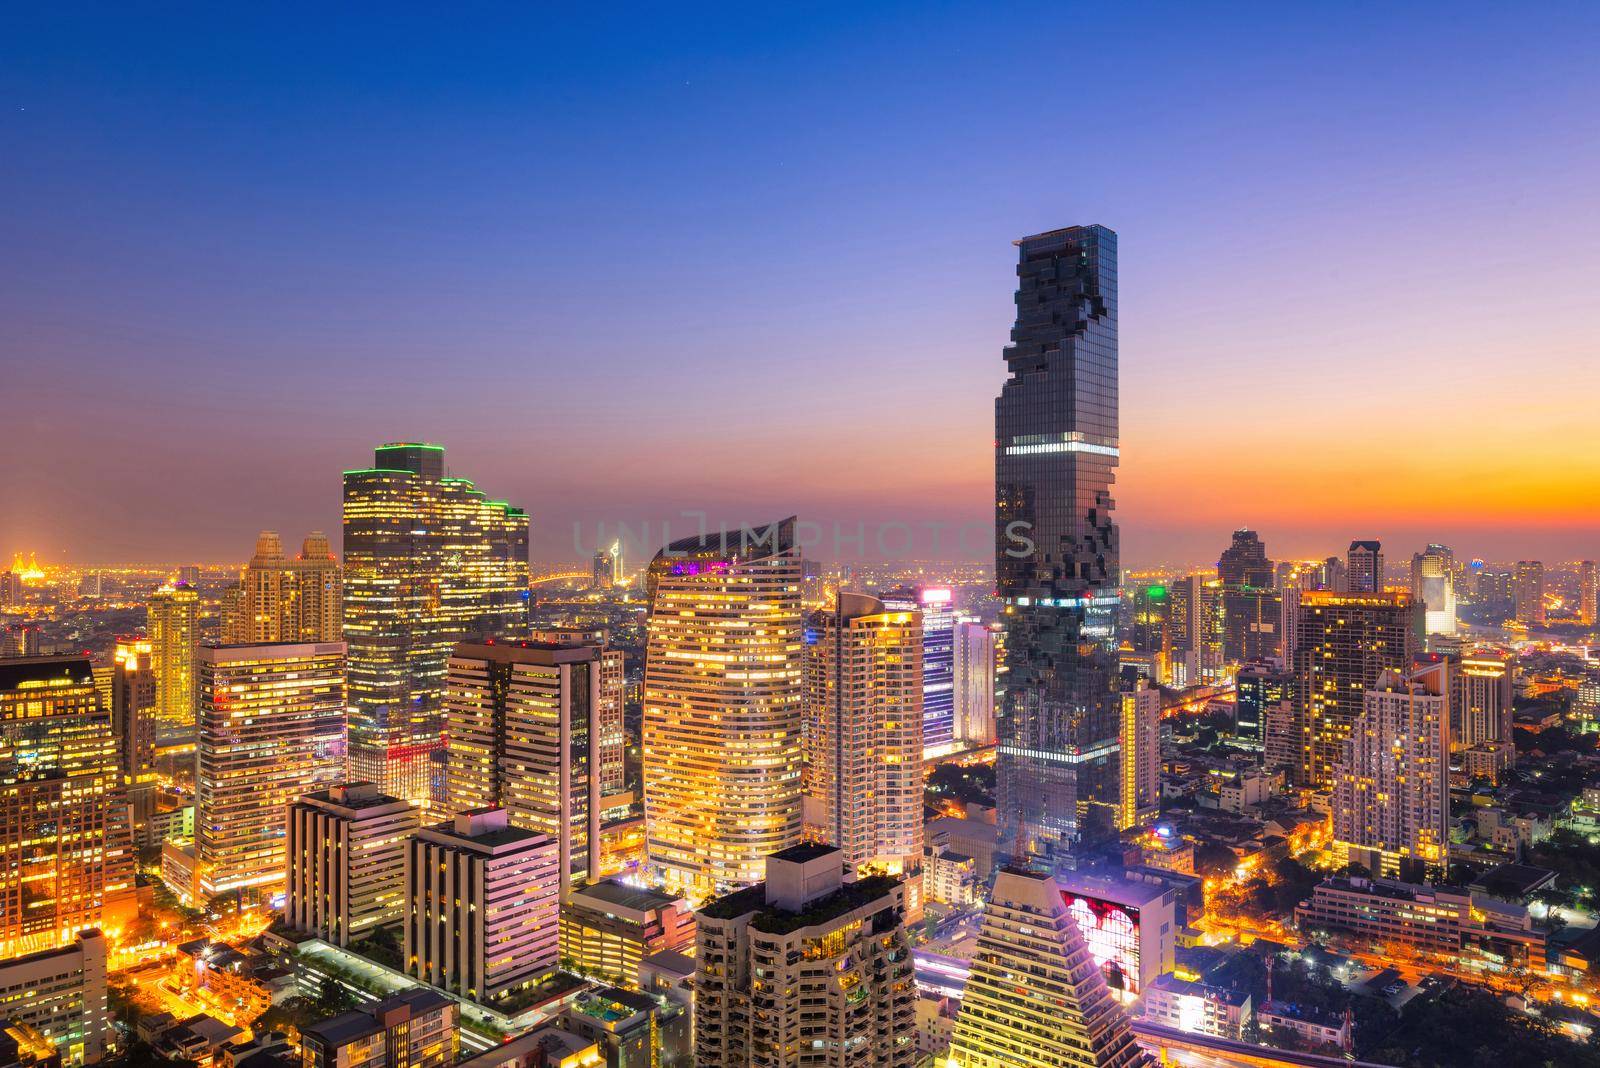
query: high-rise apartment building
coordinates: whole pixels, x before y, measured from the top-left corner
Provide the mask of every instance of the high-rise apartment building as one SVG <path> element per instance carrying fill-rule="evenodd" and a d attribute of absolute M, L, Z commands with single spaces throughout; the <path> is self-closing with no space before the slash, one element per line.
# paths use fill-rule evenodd
<path fill-rule="evenodd" d="M 838 847 L 852 872 L 872 868 L 896 875 L 920 868 L 923 821 L 923 636 L 920 612 L 888 609 L 882 599 L 841 591 L 834 606 L 814 613 L 808 618 L 804 672 L 804 820 L 806 837 Z"/>
<path fill-rule="evenodd" d="M 1093 955 L 1069 907 L 1075 896 L 1041 873 L 1007 868 L 998 873 L 984 915 L 951 1044 L 948 1064 L 953 1068 L 1016 1068 L 1020 1065 L 1069 1065 L 1075 1068 L 1149 1068 L 1150 1062 L 1135 1040 L 1126 1015 L 1109 990 L 1101 963 Z"/>
<path fill-rule="evenodd" d="M 764 878 L 766 857 L 798 842 L 801 836 L 802 712 L 802 569 L 792 516 L 767 528 L 681 540 L 658 552 L 647 572 L 650 607 L 643 693 L 643 763 L 648 863 L 671 891 L 693 901 Z"/>
<path fill-rule="evenodd" d="M 1544 602 L 1545 582 L 1544 567 L 1540 561 L 1517 561 L 1514 572 L 1514 608 L 1516 620 L 1524 624 L 1543 625 L 1546 621 L 1546 610 Z"/>
<path fill-rule="evenodd" d="M 483 1005 L 545 979 L 558 964 L 560 873 L 557 843 L 547 835 L 511 826 L 503 809 L 457 813 L 453 820 L 422 829 L 408 842 L 405 942 L 406 972 L 417 979 Z"/>
<path fill-rule="evenodd" d="M 1318 588 L 1336 592 L 1350 592 L 1350 579 L 1348 566 L 1344 560 L 1336 556 L 1330 556 L 1324 560 L 1319 578 Z"/>
<path fill-rule="evenodd" d="M 344 637 L 349 647 L 349 760 L 352 777 L 379 784 L 385 792 L 427 807 L 442 794 L 442 701 L 450 648 L 462 638 L 521 637 L 526 627 L 528 600 L 528 514 L 502 500 L 491 500 L 468 479 L 446 476 L 442 446 L 399 442 L 377 448 L 373 468 L 344 472 Z"/>
<path fill-rule="evenodd" d="M 1067 864 L 1077 847 L 1112 834 L 1120 801 L 1118 662 L 1119 544 L 1111 492 L 1118 455 L 1116 234 L 1095 224 L 1052 231 L 1018 240 L 1016 319 L 1004 354 L 1009 375 L 996 402 L 996 592 L 1003 603 L 1008 668 L 997 753 L 997 818 L 1002 850 L 1016 858 L 1036 856 L 1046 865 Z"/>
<path fill-rule="evenodd" d="M 105 918 L 124 915 L 133 909 L 134 858 L 117 746 L 108 711 L 100 704 L 88 658 L 71 656 L 0 659 L 0 958 L 68 946 L 80 930 L 100 925 Z"/>
<path fill-rule="evenodd" d="M 159 726 L 165 732 L 190 733 L 195 726 L 198 683 L 196 660 L 200 634 L 198 617 L 199 595 L 196 587 L 180 582 L 162 586 L 151 596 L 148 606 L 147 625 L 156 684 L 156 715 Z"/>
<path fill-rule="evenodd" d="M 405 861 L 408 841 L 421 825 L 415 806 L 384 794 L 372 783 L 350 783 L 307 794 L 290 805 L 287 820 L 285 921 L 293 929 L 343 947 L 361 939 L 377 927 L 399 921 L 405 916 Z"/>
<path fill-rule="evenodd" d="M 1428 869 L 1442 869 L 1448 858 L 1450 662 L 1442 659 L 1401 672 L 1388 669 L 1363 696 L 1364 708 L 1345 743 L 1344 758 L 1335 770 L 1332 806 L 1334 851 L 1341 861 L 1360 863 L 1377 875 L 1423 876 Z"/>
<path fill-rule="evenodd" d="M 1585 626 L 1593 626 L 1600 617 L 1597 613 L 1597 601 L 1600 601 L 1600 570 L 1594 560 L 1580 561 L 1577 574 L 1579 593 L 1579 623 Z"/>
<path fill-rule="evenodd" d="M 889 611 L 914 611 L 920 613 L 923 638 L 922 662 L 923 678 L 923 733 L 924 755 L 928 757 L 947 755 L 955 749 L 954 639 L 955 617 L 952 590 L 940 587 L 902 587 L 883 592 L 880 599 Z"/>
<path fill-rule="evenodd" d="M 1242 740 L 1257 743 L 1263 743 L 1269 708 L 1292 701 L 1293 689 L 1293 676 L 1273 662 L 1257 662 L 1243 665 L 1237 673 L 1235 684 L 1235 712 L 1234 735 Z"/>
<path fill-rule="evenodd" d="M 511 826 L 545 834 L 558 844 L 563 895 L 598 875 L 602 791 L 595 742 L 600 737 L 606 653 L 597 645 L 513 642 L 459 643 L 450 657 L 445 699 L 448 745 L 447 812 L 456 813 L 486 808 L 503 809 Z"/>
<path fill-rule="evenodd" d="M 1413 597 L 1424 605 L 1426 634 L 1453 635 L 1457 627 L 1456 604 L 1456 567 L 1452 550 L 1446 546 L 1431 543 L 1424 551 L 1413 555 L 1411 565 L 1411 590 Z"/>
<path fill-rule="evenodd" d="M 199 650 L 200 706 L 196 764 L 195 843 L 199 892 L 206 897 L 235 890 L 265 895 L 282 888 L 285 880 L 287 816 L 292 801 L 342 778 L 344 768 L 319 755 L 318 739 L 326 724 L 343 716 L 345 704 L 345 644 L 335 643 L 271 643 L 203 647 Z"/>
<path fill-rule="evenodd" d="M 905 921 L 905 887 L 899 878 L 880 874 L 846 883 L 843 854 L 831 847 L 806 843 L 774 855 L 766 862 L 766 881 L 709 902 L 696 914 L 695 1065 L 724 1068 L 853 1068 L 863 1065 L 909 1068 L 916 1063 L 916 993 Z"/>
<path fill-rule="evenodd" d="M 1300 598 L 1292 662 L 1296 691 L 1292 732 L 1298 735 L 1300 759 L 1290 773 L 1299 786 L 1330 790 L 1334 784 L 1334 768 L 1343 760 L 1345 743 L 1364 710 L 1364 694 L 1376 684 L 1385 670 L 1405 670 L 1422 647 L 1422 607 L 1408 592 L 1348 593 L 1305 591 Z"/>
<path fill-rule="evenodd" d="M 1376 540 L 1353 540 L 1348 549 L 1346 559 L 1346 570 L 1347 592 L 1356 593 L 1382 592 L 1385 585 L 1385 566 L 1381 543 Z"/>
<path fill-rule="evenodd" d="M 995 703 L 997 682 L 996 635 L 991 626 L 979 620 L 961 620 L 954 628 L 953 651 L 955 735 L 963 749 L 994 745 L 996 736 Z"/>
<path fill-rule="evenodd" d="M 304 1027 L 301 1033 L 302 1068 L 448 1068 L 456 1063 L 459 1052 L 459 1005 L 453 1000 L 433 990 L 419 988 L 400 992 L 363 1008 L 343 1013 Z"/>
<path fill-rule="evenodd" d="M 1454 688 L 1458 696 L 1452 712 L 1450 738 L 1452 749 L 1464 749 L 1488 743 L 1500 743 L 1510 747 L 1510 752 L 1514 755 L 1513 714 L 1513 681 L 1511 664 L 1505 656 L 1488 650 L 1477 650 L 1466 654 L 1460 658 L 1458 683 Z"/>
<path fill-rule="evenodd" d="M 1156 818 L 1160 813 L 1162 759 L 1161 752 L 1161 694 L 1159 689 L 1147 686 L 1141 680 L 1135 688 L 1121 692 L 1122 718 L 1121 732 L 1122 762 L 1121 802 L 1118 829 L 1126 829 Z"/>
<path fill-rule="evenodd" d="M 269 642 L 327 642 L 343 640 L 343 573 L 327 538 L 320 530 L 307 536 L 297 559 L 286 559 L 278 533 L 271 531 L 260 532 L 253 557 L 240 575 L 240 594 L 225 604 L 223 641 L 230 644 Z"/>

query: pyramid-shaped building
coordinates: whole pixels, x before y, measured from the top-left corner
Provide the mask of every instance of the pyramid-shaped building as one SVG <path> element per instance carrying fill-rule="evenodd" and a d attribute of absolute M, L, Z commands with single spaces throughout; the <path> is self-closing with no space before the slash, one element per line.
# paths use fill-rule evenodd
<path fill-rule="evenodd" d="M 1005 868 L 998 875 L 986 910 L 947 1061 L 950 1068 L 1150 1068 L 1150 1061 L 1135 1040 L 1124 1011 L 1108 991 L 1103 974 L 1070 915 L 1062 889 L 1049 875 Z"/>

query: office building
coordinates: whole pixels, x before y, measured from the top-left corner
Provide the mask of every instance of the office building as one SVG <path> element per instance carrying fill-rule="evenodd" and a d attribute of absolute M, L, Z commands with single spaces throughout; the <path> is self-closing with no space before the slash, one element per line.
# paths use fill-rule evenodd
<path fill-rule="evenodd" d="M 100 931 L 92 927 L 72 934 L 60 947 L 0 961 L 0 1019 L 30 1028 L 54 1047 L 62 1065 L 71 1068 L 98 1063 L 105 1058 L 115 1040 L 107 987 L 107 943 Z"/>
<path fill-rule="evenodd" d="M 1281 627 L 1283 612 L 1283 594 L 1276 590 L 1264 587 L 1225 585 L 1219 591 L 1222 621 L 1221 660 L 1229 664 L 1280 658 L 1284 655 Z"/>
<path fill-rule="evenodd" d="M 459 1008 L 456 1002 L 435 991 L 419 988 L 400 992 L 365 1007 L 328 1018 L 301 1028 L 302 1068 L 449 1068 L 456 1063 L 459 1051 Z"/>
<path fill-rule="evenodd" d="M 503 809 L 457 813 L 453 820 L 422 829 L 408 843 L 405 943 L 406 972 L 419 980 L 479 1004 L 491 1004 L 517 990 L 538 984 L 556 968 L 558 961 L 560 880 L 558 844 L 548 835 L 511 826 Z"/>
<path fill-rule="evenodd" d="M 79 931 L 134 911 L 134 867 L 127 807 L 109 711 L 101 706 L 88 658 L 69 656 L 0 659 L 0 870 L 0 958 L 72 945 Z"/>
<path fill-rule="evenodd" d="M 838 846 L 852 871 L 872 868 L 894 874 L 915 872 L 921 865 L 923 820 L 923 631 L 918 610 L 888 610 L 884 601 L 863 594 L 840 592 L 834 607 L 814 612 L 808 619 L 804 673 L 804 822 L 807 839 Z"/>
<path fill-rule="evenodd" d="M 981 748 L 995 744 L 996 733 L 995 708 L 997 673 L 995 632 L 989 625 L 977 620 L 961 620 L 956 623 L 953 631 L 954 729 L 958 748 Z"/>
<path fill-rule="evenodd" d="M 1431 543 L 1424 551 L 1413 555 L 1411 566 L 1411 591 L 1414 598 L 1424 605 L 1425 632 L 1430 635 L 1454 635 L 1457 629 L 1456 606 L 1456 566 L 1452 550 L 1448 547 Z"/>
<path fill-rule="evenodd" d="M 1242 528 L 1233 533 L 1230 546 L 1221 553 L 1217 567 L 1217 577 L 1224 585 L 1269 588 L 1274 586 L 1274 562 L 1267 556 L 1264 544 L 1254 530 Z"/>
<path fill-rule="evenodd" d="M 601 699 L 595 743 L 601 796 L 609 798 L 626 790 L 626 748 L 627 738 L 624 719 L 624 707 L 626 688 L 625 659 L 622 651 L 609 648 L 606 629 L 554 628 L 534 628 L 528 636 L 533 642 L 561 645 L 588 644 L 600 650 Z"/>
<path fill-rule="evenodd" d="M 361 939 L 377 928 L 404 919 L 405 863 L 408 840 L 419 829 L 419 812 L 406 801 L 385 795 L 372 783 L 349 783 L 310 793 L 291 803 L 287 817 L 285 921 L 290 928 L 342 947 Z"/>
<path fill-rule="evenodd" d="M 996 591 L 1003 604 L 1008 669 L 997 757 L 997 821 L 1005 853 L 1055 866 L 1069 865 L 1077 848 L 1112 836 L 1120 800 L 1118 663 L 1119 545 L 1111 491 L 1118 454 L 1116 234 L 1103 226 L 1081 226 L 1032 235 L 1018 241 L 1016 320 L 1004 355 L 1009 375 L 996 402 Z"/>
<path fill-rule="evenodd" d="M 1348 593 L 1305 591 L 1300 598 L 1292 665 L 1296 689 L 1293 721 L 1288 725 L 1298 744 L 1299 758 L 1288 770 L 1297 786 L 1326 790 L 1333 787 L 1335 766 L 1343 760 L 1345 743 L 1365 708 L 1365 693 L 1374 686 L 1385 670 L 1406 670 L 1422 647 L 1422 607 L 1408 592 Z"/>
<path fill-rule="evenodd" d="M 491 500 L 468 479 L 446 476 L 441 446 L 399 442 L 377 448 L 373 468 L 344 472 L 344 637 L 349 647 L 349 759 L 351 778 L 377 783 L 386 793 L 426 807 L 443 796 L 442 703 L 451 646 L 465 638 L 520 635 L 526 626 L 528 599 L 528 514 L 504 501 Z"/>
<path fill-rule="evenodd" d="M 911 588 L 904 587 L 882 593 L 882 603 L 887 610 L 920 613 L 922 634 L 922 669 L 923 673 L 922 726 L 924 755 L 929 758 L 947 755 L 955 750 L 954 638 L 955 619 L 952 591 L 948 588 L 931 587 Z"/>
<path fill-rule="evenodd" d="M 1443 660 L 1415 667 L 1408 672 L 1386 671 L 1364 695 L 1364 708 L 1345 743 L 1345 757 L 1335 770 L 1332 806 L 1334 852 L 1342 863 L 1354 862 L 1379 875 L 1403 874 L 1419 878 L 1446 865 L 1448 848 L 1449 782 L 1448 731 L 1451 664 Z"/>
<path fill-rule="evenodd" d="M 225 644 L 303 642 L 330 642 L 343 640 L 343 572 L 332 552 L 328 538 L 320 531 L 311 533 L 304 541 L 298 558 L 286 559 L 278 533 L 263 530 L 258 537 L 254 554 L 240 576 L 239 594 L 227 603 L 223 623 Z"/>
<path fill-rule="evenodd" d="M 1346 559 L 1346 593 L 1374 593 L 1383 591 L 1385 587 L 1385 566 L 1381 543 L 1376 540 L 1353 540 L 1348 549 Z"/>
<path fill-rule="evenodd" d="M 1328 557 L 1323 561 L 1320 578 L 1317 588 L 1337 592 L 1350 592 L 1349 570 L 1345 561 L 1337 557 Z"/>
<path fill-rule="evenodd" d="M 148 605 L 147 625 L 156 684 L 156 717 L 162 732 L 180 734 L 192 733 L 195 726 L 198 691 L 196 660 L 199 638 L 199 594 L 194 586 L 180 582 L 163 586 L 152 594 Z"/>
<path fill-rule="evenodd" d="M 1536 561 L 1518 561 L 1515 566 L 1513 595 L 1515 617 L 1518 622 L 1538 626 L 1546 623 L 1546 611 L 1544 602 L 1545 580 L 1543 563 Z"/>
<path fill-rule="evenodd" d="M 908 1068 L 915 1064 L 915 990 L 909 940 L 905 927 L 905 888 L 899 878 L 881 874 L 846 883 L 844 855 L 834 847 L 806 844 L 773 855 L 766 864 L 766 881 L 709 902 L 696 914 L 695 1065 L 770 1068 L 882 1066 Z"/>
<path fill-rule="evenodd" d="M 1122 772 L 1121 811 L 1118 822 L 1119 830 L 1140 825 L 1159 816 L 1161 795 L 1161 691 L 1147 685 L 1141 680 L 1135 688 L 1120 693 L 1123 721 L 1121 726 Z"/>
<path fill-rule="evenodd" d="M 764 877 L 767 856 L 799 842 L 801 836 L 802 712 L 802 574 L 793 516 L 767 528 L 681 540 L 658 552 L 646 573 L 650 608 L 643 692 L 643 775 L 648 836 L 646 861 L 670 892 L 698 901 L 726 889 L 756 883 Z"/>
<path fill-rule="evenodd" d="M 324 643 L 269 643 L 201 648 L 198 653 L 201 694 L 196 763 L 196 853 L 200 893 L 206 897 L 235 890 L 264 896 L 284 888 L 286 823 L 290 802 L 342 778 L 343 768 L 319 757 L 317 741 L 322 725 L 344 715 L 344 643 Z"/>
<path fill-rule="evenodd" d="M 1238 739 L 1259 744 L 1263 742 L 1269 708 L 1281 704 L 1290 704 L 1293 693 L 1293 676 L 1272 662 L 1262 663 L 1244 664 L 1237 673 L 1235 684 L 1235 713 L 1234 734 Z"/>
<path fill-rule="evenodd" d="M 570 968 L 588 976 L 599 977 L 626 989 L 638 989 L 640 964 L 646 957 L 661 951 L 687 951 L 695 943 L 693 915 L 684 900 L 612 880 L 605 880 L 571 891 L 561 908 L 560 955 Z"/>
<path fill-rule="evenodd" d="M 1099 963 L 1112 997 L 1126 1005 L 1135 1001 L 1155 977 L 1175 968 L 1177 893 L 1164 884 L 1125 878 L 1120 871 L 1088 869 L 1059 874 L 1055 880 L 1093 958 Z"/>
<path fill-rule="evenodd" d="M 1149 1068 L 1150 1062 L 1135 1040 L 1126 1015 L 1108 988 L 1102 965 L 1092 953 L 1070 903 L 1075 898 L 1043 873 L 1004 868 L 998 875 L 984 915 L 951 1042 L 948 1061 L 950 1068 L 1016 1068 L 1020 1065 L 1069 1065 L 1084 1068 Z"/>
<path fill-rule="evenodd" d="M 1578 572 L 1579 603 L 1578 622 L 1585 626 L 1593 626 L 1600 618 L 1597 614 L 1597 599 L 1600 599 L 1600 573 L 1595 560 L 1580 561 Z"/>
<path fill-rule="evenodd" d="M 595 742 L 599 736 L 604 690 L 604 653 L 597 645 L 512 642 L 458 643 L 449 661 L 445 700 L 448 755 L 446 812 L 455 813 L 487 808 L 502 809 L 512 826 L 546 835 L 558 844 L 563 893 L 597 876 L 602 794 Z"/>

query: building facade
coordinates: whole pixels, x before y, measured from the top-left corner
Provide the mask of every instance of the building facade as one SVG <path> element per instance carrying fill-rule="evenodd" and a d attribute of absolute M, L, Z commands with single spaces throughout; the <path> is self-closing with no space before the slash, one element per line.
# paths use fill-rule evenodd
<path fill-rule="evenodd" d="M 1381 543 L 1376 540 L 1353 540 L 1347 550 L 1345 579 L 1346 584 L 1344 592 L 1355 593 L 1376 593 L 1385 589 L 1385 564 Z"/>
<path fill-rule="evenodd" d="M 839 847 L 851 870 L 876 869 L 896 875 L 920 869 L 923 832 L 924 646 L 921 616 L 917 610 L 889 610 L 882 599 L 841 591 L 834 607 L 817 611 L 808 618 L 804 672 L 804 818 L 806 838 Z"/>
<path fill-rule="evenodd" d="M 696 915 L 695 1064 L 725 1068 L 798 1068 L 802 1065 L 842 1068 L 864 1065 L 909 1068 L 917 1062 L 914 976 L 905 919 L 904 885 L 891 875 L 846 882 L 843 854 L 831 847 L 804 844 L 769 857 L 766 881 L 710 902 Z"/>
<path fill-rule="evenodd" d="M 1413 597 L 1424 605 L 1425 632 L 1430 635 L 1454 635 L 1457 629 L 1456 567 L 1453 552 L 1449 547 L 1437 544 L 1429 544 L 1424 551 L 1413 555 L 1411 566 L 1411 590 Z"/>
<path fill-rule="evenodd" d="M 197 650 L 199 643 L 199 594 L 194 587 L 182 582 L 162 586 L 152 594 L 147 607 L 147 625 L 156 684 L 156 717 L 163 732 L 181 734 L 191 733 L 195 727 L 198 696 Z"/>
<path fill-rule="evenodd" d="M 889 610 L 918 613 L 921 621 L 923 688 L 922 706 L 924 755 L 929 758 L 948 754 L 955 749 L 955 680 L 954 657 L 955 619 L 952 589 L 941 587 L 900 588 L 881 593 L 882 604 Z"/>
<path fill-rule="evenodd" d="M 344 769 L 319 752 L 318 740 L 328 723 L 342 720 L 345 707 L 345 645 L 340 642 L 321 643 L 277 643 L 208 647 L 199 649 L 200 711 L 196 760 L 196 853 L 200 893 L 206 897 L 235 890 L 269 895 L 284 886 L 288 806 L 303 795 L 340 779 Z"/>
<path fill-rule="evenodd" d="M 766 528 L 686 539 L 659 551 L 646 572 L 650 607 L 643 693 L 643 777 L 648 834 L 647 863 L 671 891 L 693 901 L 764 878 L 766 857 L 800 841 L 802 827 L 802 567 L 792 517 Z"/>
<path fill-rule="evenodd" d="M 1539 561 L 1518 561 L 1513 572 L 1513 584 L 1514 613 L 1517 621 L 1529 625 L 1543 625 L 1546 621 L 1546 610 L 1544 602 L 1545 582 L 1544 565 Z"/>
<path fill-rule="evenodd" d="M 1016 320 L 1004 354 L 1009 374 L 996 403 L 996 593 L 1003 603 L 1008 668 L 997 750 L 997 819 L 1004 851 L 1015 858 L 1038 856 L 1046 864 L 1066 866 L 1079 846 L 1109 838 L 1114 832 L 1120 785 L 1116 623 L 1120 599 L 1119 543 L 1111 492 L 1118 455 L 1116 234 L 1103 226 L 1081 226 L 1032 235 L 1018 241 Z"/>
<path fill-rule="evenodd" d="M 1121 729 L 1122 751 L 1121 771 L 1122 775 L 1121 809 L 1118 824 L 1121 829 L 1131 828 L 1156 818 L 1160 812 L 1162 756 L 1161 749 L 1161 691 L 1145 685 L 1141 681 L 1134 689 L 1121 692 L 1123 722 Z"/>
<path fill-rule="evenodd" d="M 572 891 L 561 906 L 561 957 L 571 969 L 627 989 L 640 988 L 640 966 L 644 958 L 661 951 L 685 951 L 694 945 L 693 915 L 682 898 L 674 898 L 646 888 L 632 887 L 613 880 L 604 880 Z"/>
<path fill-rule="evenodd" d="M 419 812 L 410 803 L 383 794 L 373 783 L 352 783 L 310 793 L 291 804 L 287 819 L 285 920 L 291 928 L 343 947 L 361 939 L 375 928 L 400 921 L 405 915 L 405 861 L 408 839 L 419 829 Z"/>
<path fill-rule="evenodd" d="M 558 965 L 560 877 L 558 847 L 553 837 L 511 826 L 503 809 L 458 813 L 453 820 L 422 829 L 409 841 L 406 874 L 405 962 L 407 974 L 468 1000 L 486 1005 L 545 979 Z"/>
<path fill-rule="evenodd" d="M 107 943 L 98 929 L 89 928 L 77 933 L 61 947 L 0 962 L 0 1019 L 30 1027 L 50 1042 L 67 1068 L 98 1063 L 110 1052 L 115 1041 L 107 985 Z"/>
<path fill-rule="evenodd" d="M 598 875 L 602 787 L 596 742 L 601 736 L 606 684 L 604 651 L 594 645 L 512 641 L 457 644 L 450 659 L 445 698 L 448 757 L 446 812 L 455 813 L 485 808 L 504 809 L 511 826 L 545 834 L 558 844 L 563 893 Z"/>
<path fill-rule="evenodd" d="M 958 748 L 981 748 L 995 744 L 997 670 L 995 633 L 990 626 L 978 620 L 960 620 L 955 625 L 953 639 L 954 707 L 955 732 Z"/>
<path fill-rule="evenodd" d="M 432 990 L 416 989 L 400 992 L 369 1006 L 311 1024 L 301 1030 L 302 1068 L 449 1068 L 456 1063 L 459 1052 L 459 1008 L 454 1001 Z"/>
<path fill-rule="evenodd" d="M 442 705 L 450 648 L 462 638 L 521 634 L 527 623 L 528 596 L 528 514 L 504 501 L 491 500 L 468 479 L 446 476 L 441 446 L 399 442 L 377 448 L 373 468 L 344 472 L 344 637 L 349 647 L 349 760 L 351 777 L 376 783 L 389 794 L 426 808 L 442 797 L 443 779 Z"/>
<path fill-rule="evenodd" d="M 343 640 L 343 576 L 326 535 L 318 530 L 305 537 L 299 557 L 287 559 L 277 532 L 261 531 L 253 556 L 240 575 L 239 594 L 230 600 L 223 622 L 224 643 L 235 644 L 269 642 L 330 642 Z"/>

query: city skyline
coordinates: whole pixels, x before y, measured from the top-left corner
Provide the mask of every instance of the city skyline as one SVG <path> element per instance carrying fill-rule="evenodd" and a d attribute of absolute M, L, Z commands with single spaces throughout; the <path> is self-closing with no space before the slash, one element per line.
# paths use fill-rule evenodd
<path fill-rule="evenodd" d="M 0 344 L 10 383 L 28 397 L 29 460 L 0 474 L 0 550 L 89 565 L 235 559 L 259 530 L 334 530 L 338 471 L 374 441 L 433 440 L 534 517 L 534 559 L 571 559 L 572 524 L 791 513 L 827 522 L 985 522 L 991 481 L 988 399 L 1002 378 L 1008 236 L 1076 220 L 1116 228 L 1137 331 L 1124 338 L 1121 518 L 1127 561 L 1204 560 L 1239 525 L 1257 528 L 1279 557 L 1323 556 L 1362 536 L 1411 552 L 1440 541 L 1471 557 L 1580 559 L 1600 543 L 1600 431 L 1559 384 L 1593 383 L 1594 303 L 1586 296 L 1597 227 L 1582 206 L 1593 141 L 1543 135 L 1544 119 L 1596 87 L 1581 41 L 1597 15 L 1573 9 L 1563 34 L 1539 34 L 1540 20 L 1490 8 L 1446 26 L 1424 12 L 1354 15 L 1302 63 L 1287 63 L 1311 14 L 1271 24 L 1176 10 L 1157 31 L 1122 13 L 1073 14 L 1073 32 L 1099 35 L 1078 77 L 1096 83 L 1097 152 L 1023 134 L 1009 54 L 1064 25 L 1044 10 L 1010 23 L 955 9 L 841 25 L 832 17 L 728 16 L 714 30 L 642 19 L 621 36 L 586 22 L 507 26 L 497 47 L 400 14 L 370 41 L 344 29 L 282 49 L 285 26 L 250 19 L 182 31 L 160 20 L 13 19 L 0 76 L 11 168 L 0 187 L 26 209 L 10 221 Z M 419 53 L 437 32 L 463 46 L 401 79 L 377 76 L 378 52 Z M 791 387 L 751 405 L 750 352 L 787 372 Z M 703 450 L 686 430 L 713 420 L 746 448 Z M 639 273 L 620 303 L 603 283 L 625 247 Z M 805 456 L 781 483 L 750 490 L 767 456 Z M 657 404 L 664 383 L 720 382 L 720 390 L 676 389 L 671 416 Z M 115 194 L 96 195 L 104 166 L 124 174 Z M 450 389 L 454 368 L 498 389 Z M 666 476 L 646 459 L 668 449 L 680 460 Z M 1072 181 L 1015 183 L 1023 167 Z M 105 388 L 66 386 L 61 368 Z M 614 70 L 598 87 L 586 61 Z"/>

